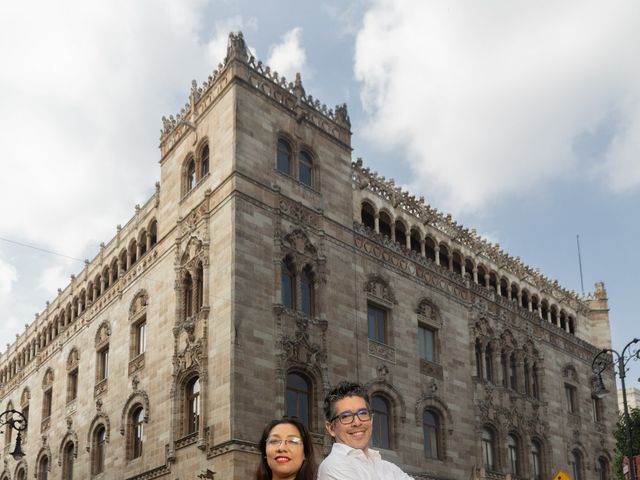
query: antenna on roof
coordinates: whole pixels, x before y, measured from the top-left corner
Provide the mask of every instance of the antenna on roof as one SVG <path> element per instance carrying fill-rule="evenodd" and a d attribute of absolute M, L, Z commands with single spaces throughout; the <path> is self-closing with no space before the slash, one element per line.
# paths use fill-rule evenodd
<path fill-rule="evenodd" d="M 582 270 L 581 254 L 580 247 L 579 235 L 576 235 L 577 245 L 578 256 L 579 266 L 580 276 L 581 288 L 581 292 L 584 297 L 583 271 Z"/>

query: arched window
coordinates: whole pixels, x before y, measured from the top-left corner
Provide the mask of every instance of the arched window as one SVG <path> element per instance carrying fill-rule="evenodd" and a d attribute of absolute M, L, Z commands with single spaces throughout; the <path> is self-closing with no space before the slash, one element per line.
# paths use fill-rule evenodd
<path fill-rule="evenodd" d="M 599 480 L 609 480 L 609 464 L 608 460 L 604 457 L 602 457 L 602 456 L 598 458 L 598 476 Z"/>
<path fill-rule="evenodd" d="M 310 187 L 314 186 L 313 185 L 313 161 L 311 155 L 307 152 L 303 150 L 299 153 L 298 157 L 299 165 L 299 178 L 300 182 Z"/>
<path fill-rule="evenodd" d="M 403 247 L 407 246 L 406 245 L 406 229 L 404 223 L 398 220 L 397 220 L 394 227 L 395 231 L 395 241 L 401 245 Z"/>
<path fill-rule="evenodd" d="M 25 468 L 20 467 L 16 475 L 16 480 L 27 480 L 26 473 L 24 469 Z"/>
<path fill-rule="evenodd" d="M 524 361 L 523 367 L 524 371 L 524 380 L 525 394 L 529 396 L 530 394 L 531 396 L 531 386 L 530 373 L 529 360 L 525 358 Z"/>
<path fill-rule="evenodd" d="M 477 339 L 475 345 L 476 372 L 476 376 L 481 379 L 483 378 L 483 371 L 482 364 L 483 358 L 482 351 L 482 347 L 481 343 L 479 339 Z"/>
<path fill-rule="evenodd" d="M 439 459 L 439 442 L 440 430 L 439 417 L 437 413 L 428 409 L 423 412 L 423 417 L 422 421 L 423 425 L 424 445 L 424 450 L 426 458 Z"/>
<path fill-rule="evenodd" d="M 487 344 L 485 348 L 485 379 L 490 382 L 493 382 L 494 377 L 493 374 L 493 350 L 491 344 Z"/>
<path fill-rule="evenodd" d="M 286 415 L 289 417 L 294 417 L 298 419 L 307 426 L 309 426 L 310 414 L 310 409 L 311 387 L 309 380 L 304 376 L 298 373 L 292 372 L 287 375 L 286 394 Z"/>
<path fill-rule="evenodd" d="M 362 204 L 361 211 L 361 222 L 372 231 L 376 230 L 375 229 L 375 213 L 374 209 L 370 204 L 366 202 Z"/>
<path fill-rule="evenodd" d="M 484 427 L 481 432 L 481 439 L 483 462 L 483 467 L 488 471 L 495 471 L 495 445 L 494 434 L 492 430 L 487 427 Z"/>
<path fill-rule="evenodd" d="M 196 183 L 196 167 L 194 159 L 190 159 L 187 164 L 185 176 L 185 193 L 187 193 L 193 189 Z"/>
<path fill-rule="evenodd" d="M 200 384 L 198 376 L 191 379 L 191 380 L 187 382 L 185 391 L 186 429 L 185 434 L 189 434 L 197 432 L 199 428 L 200 414 Z"/>
<path fill-rule="evenodd" d="M 185 319 L 193 315 L 194 311 L 193 286 L 193 281 L 190 272 L 185 272 L 183 280 L 184 304 Z"/>
<path fill-rule="evenodd" d="M 104 472 L 105 464 L 106 442 L 106 429 L 104 425 L 100 425 L 94 430 L 93 440 L 92 463 L 92 474 L 96 475 Z"/>
<path fill-rule="evenodd" d="M 379 233 L 388 237 L 391 238 L 391 219 L 388 214 L 384 212 L 379 212 Z"/>
<path fill-rule="evenodd" d="M 454 252 L 452 256 L 452 268 L 453 272 L 458 273 L 456 274 L 462 275 L 462 260 L 461 256 L 458 252 Z"/>
<path fill-rule="evenodd" d="M 509 434 L 507 437 L 507 446 L 509 466 L 509 471 L 513 476 L 517 476 L 520 474 L 519 455 L 519 442 L 517 437 L 513 434 Z"/>
<path fill-rule="evenodd" d="M 542 480 L 542 451 L 540 443 L 538 440 L 534 439 L 531 444 L 531 449 L 530 453 L 531 457 L 531 474 L 532 480 Z"/>
<path fill-rule="evenodd" d="M 374 416 L 372 438 L 372 445 L 377 448 L 388 449 L 390 448 L 390 410 L 389 403 L 382 395 L 374 395 L 371 399 L 371 406 Z"/>
<path fill-rule="evenodd" d="M 144 408 L 140 405 L 139 405 L 132 409 L 130 416 L 130 433 L 129 431 L 130 439 L 130 458 L 133 459 L 138 458 L 142 456 L 144 425 Z"/>
<path fill-rule="evenodd" d="M 435 243 L 433 239 L 429 237 L 425 237 L 425 257 L 435 262 L 436 257 L 435 254 Z"/>
<path fill-rule="evenodd" d="M 49 467 L 49 460 L 48 456 L 44 455 L 40 460 L 38 464 L 38 474 L 37 479 L 40 480 L 46 480 L 48 479 Z"/>
<path fill-rule="evenodd" d="M 150 225 L 149 228 L 150 241 L 150 245 L 153 246 L 157 243 L 157 221 L 153 220 Z"/>
<path fill-rule="evenodd" d="M 510 356 L 509 363 L 509 387 L 516 392 L 517 388 L 517 369 L 516 358 L 515 353 L 512 352 Z"/>
<path fill-rule="evenodd" d="M 446 269 L 449 269 L 450 258 L 449 255 L 449 250 L 445 244 L 441 244 L 439 247 L 439 265 Z"/>
<path fill-rule="evenodd" d="M 301 295 L 300 302 L 300 310 L 308 316 L 314 316 L 314 289 L 313 274 L 310 268 L 306 267 L 301 273 L 300 278 Z"/>
<path fill-rule="evenodd" d="M 419 254 L 421 253 L 421 236 L 419 231 L 415 229 L 411 229 L 410 236 L 410 247 L 411 251 L 412 251 Z"/>
<path fill-rule="evenodd" d="M 539 376 L 538 372 L 537 363 L 533 363 L 531 371 L 532 393 L 534 398 L 539 399 L 540 399 L 540 391 Z"/>
<path fill-rule="evenodd" d="M 62 480 L 73 480 L 74 454 L 75 447 L 73 441 L 68 441 L 65 445 L 63 450 L 62 469 Z"/>
<path fill-rule="evenodd" d="M 573 449 L 571 453 L 573 480 L 583 480 L 584 476 L 583 475 L 583 461 L 581 452 L 577 449 Z"/>
<path fill-rule="evenodd" d="M 294 309 L 296 301 L 295 289 L 296 285 L 295 278 L 295 270 L 293 264 L 289 259 L 285 259 L 281 265 L 281 301 L 284 306 L 290 309 Z"/>
<path fill-rule="evenodd" d="M 209 173 L 209 149 L 208 145 L 205 144 L 202 149 L 200 154 L 201 162 L 201 178 L 205 176 Z"/>
<path fill-rule="evenodd" d="M 277 147 L 277 169 L 282 172 L 288 175 L 291 175 L 292 153 L 291 147 L 288 142 L 283 139 L 279 139 Z"/>

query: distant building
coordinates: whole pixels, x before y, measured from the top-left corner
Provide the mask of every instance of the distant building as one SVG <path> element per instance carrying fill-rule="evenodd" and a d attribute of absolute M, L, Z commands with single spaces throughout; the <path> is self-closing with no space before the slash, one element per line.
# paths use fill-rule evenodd
<path fill-rule="evenodd" d="M 627 404 L 629 409 L 636 408 L 640 408 L 640 389 L 636 388 L 626 388 Z M 624 411 L 623 403 L 622 390 L 617 390 L 618 402 L 618 407 L 620 412 Z"/>
<path fill-rule="evenodd" d="M 30 418 L 24 441 L 25 458 L 17 463 L 8 455 L 16 434 L 5 428 L 0 479 L 250 479 L 257 463 L 256 442 L 265 423 L 282 415 L 297 416 L 309 425 L 321 456 L 331 448 L 321 409 L 324 394 L 341 379 L 361 380 L 371 392 L 375 447 L 418 479 L 550 479 L 560 468 L 579 480 L 607 479 L 614 447 L 612 433 L 617 414 L 615 395 L 594 398 L 591 361 L 600 349 L 611 347 L 607 295 L 601 282 L 589 298 L 579 297 L 502 250 L 351 158 L 350 121 L 344 104 L 330 111 L 305 92 L 299 77 L 291 84 L 250 56 L 241 34 L 233 34 L 224 63 L 202 86 L 193 85 L 187 105 L 177 117 L 164 118 L 160 142 L 160 181 L 153 196 L 114 235 L 0 357 L 0 400 L 2 407 L 20 409 Z M 531 224 L 531 236 L 554 235 Z M 615 390 L 614 377 L 607 371 L 605 385 Z"/>

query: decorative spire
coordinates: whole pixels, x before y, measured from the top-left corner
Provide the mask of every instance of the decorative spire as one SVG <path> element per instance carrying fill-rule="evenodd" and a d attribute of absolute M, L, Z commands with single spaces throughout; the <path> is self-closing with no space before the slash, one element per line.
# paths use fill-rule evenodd
<path fill-rule="evenodd" d="M 298 102 L 298 104 L 301 104 L 304 97 L 306 96 L 305 91 L 302 85 L 301 76 L 300 72 L 296 72 L 296 74 L 294 86 L 294 90 L 293 90 Z"/>
<path fill-rule="evenodd" d="M 244 40 L 242 32 L 235 33 L 231 32 L 229 35 L 227 53 L 225 60 L 225 65 L 233 59 L 237 59 L 243 62 L 247 62 L 248 58 L 248 53 L 245 41 Z"/>

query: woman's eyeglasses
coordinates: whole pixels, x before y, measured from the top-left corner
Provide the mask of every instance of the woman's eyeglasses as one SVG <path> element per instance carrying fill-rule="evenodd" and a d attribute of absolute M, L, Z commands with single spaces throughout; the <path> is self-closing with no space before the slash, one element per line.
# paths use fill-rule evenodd
<path fill-rule="evenodd" d="M 269 447 L 273 447 L 277 448 L 281 446 L 283 442 L 287 446 L 299 446 L 303 443 L 302 439 L 298 437 L 293 436 L 285 439 L 275 438 L 277 437 L 271 437 L 266 440 L 266 445 Z"/>

